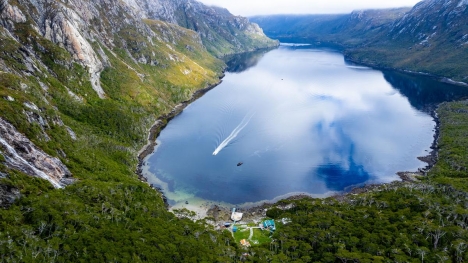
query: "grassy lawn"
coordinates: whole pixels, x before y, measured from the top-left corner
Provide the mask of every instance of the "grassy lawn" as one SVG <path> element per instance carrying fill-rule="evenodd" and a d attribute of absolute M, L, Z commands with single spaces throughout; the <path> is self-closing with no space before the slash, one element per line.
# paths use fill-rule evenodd
<path fill-rule="evenodd" d="M 260 245 L 265 243 L 269 243 L 271 242 L 270 233 L 268 230 L 254 229 L 254 233 L 251 242 L 252 245 Z"/>
<path fill-rule="evenodd" d="M 271 242 L 270 234 L 270 230 L 262 230 L 257 228 L 253 228 L 253 235 L 251 239 L 249 241 L 251 245 L 260 245 Z M 257 227 L 259 225 L 254 223 L 250 223 L 246 225 L 236 225 L 238 229 L 236 230 L 238 231 L 234 233 L 234 238 L 237 243 L 238 243 L 243 239 L 247 239 L 248 241 L 250 234 L 250 228 L 253 227 Z"/>
<path fill-rule="evenodd" d="M 240 242 L 240 240 L 244 239 L 248 239 L 250 234 L 250 229 L 243 225 L 237 225 L 238 229 L 237 228 L 237 232 L 234 233 L 234 237 L 236 242 Z"/>

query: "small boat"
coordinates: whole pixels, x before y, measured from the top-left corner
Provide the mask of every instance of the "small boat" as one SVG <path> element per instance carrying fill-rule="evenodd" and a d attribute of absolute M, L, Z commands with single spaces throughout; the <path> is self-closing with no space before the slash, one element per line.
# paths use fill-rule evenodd
<path fill-rule="evenodd" d="M 241 166 L 243 163 L 244 162 L 241 162 L 237 163 L 237 166 Z"/>

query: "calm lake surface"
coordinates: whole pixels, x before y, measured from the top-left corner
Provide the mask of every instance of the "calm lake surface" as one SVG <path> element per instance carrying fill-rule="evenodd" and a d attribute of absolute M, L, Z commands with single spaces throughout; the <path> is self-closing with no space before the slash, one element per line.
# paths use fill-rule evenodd
<path fill-rule="evenodd" d="M 149 182 L 163 189 L 171 204 L 194 200 L 204 200 L 237 205 L 275 199 L 298 193 L 305 193 L 315 196 L 327 196 L 362 184 L 388 182 L 399 179 L 395 172 L 402 171 L 413 171 L 425 166 L 417 157 L 427 155 L 433 140 L 435 123 L 429 113 L 437 103 L 466 96 L 467 89 L 436 82 L 428 78 L 375 70 L 345 63 L 343 55 L 333 51 L 302 46 L 282 46 L 278 49 L 235 57 L 229 64 L 230 69 L 220 85 L 190 105 L 165 128 L 158 139 L 158 145 L 154 153 L 147 157 L 144 169 Z"/>

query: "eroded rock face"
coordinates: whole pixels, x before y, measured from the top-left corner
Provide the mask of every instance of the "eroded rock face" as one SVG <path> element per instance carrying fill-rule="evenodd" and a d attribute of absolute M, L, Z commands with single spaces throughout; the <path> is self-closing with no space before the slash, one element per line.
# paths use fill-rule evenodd
<path fill-rule="evenodd" d="M 103 70 L 106 59 L 97 55 L 89 41 L 92 37 L 88 29 L 90 25 L 83 17 L 92 19 L 91 14 L 98 16 L 100 13 L 88 11 L 89 8 L 83 8 L 85 2 L 81 1 L 81 8 L 75 9 L 85 12 L 81 14 L 61 3 L 47 0 L 19 1 L 20 6 L 13 5 L 6 0 L 0 0 L 0 24 L 10 31 L 10 35 L 14 36 L 14 32 L 15 24 L 26 22 L 28 17 L 34 20 L 33 28 L 46 38 L 56 44 L 64 48 L 71 54 L 75 61 L 87 68 L 92 86 L 100 98 L 105 98 L 105 94 L 100 83 L 100 75 Z M 92 5 L 86 5 L 86 7 L 92 7 Z"/>
<path fill-rule="evenodd" d="M 131 57 L 135 57 L 138 63 L 155 65 L 159 64 L 144 58 L 138 53 L 147 44 L 140 41 L 136 46 L 128 43 L 132 41 L 119 34 L 139 35 L 148 38 L 150 43 L 155 34 L 151 29 L 142 19 L 146 18 L 165 21 L 197 32 L 212 54 L 219 56 L 221 51 L 232 53 L 244 52 L 259 48 L 271 47 L 278 44 L 267 38 L 258 26 L 249 22 L 246 18 L 230 14 L 228 10 L 222 8 L 207 6 L 195 0 L 124 0 L 120 1 L 104 0 L 70 0 L 64 1 L 42 0 L 0 0 L 0 24 L 5 28 L 12 39 L 18 40 L 14 29 L 21 23 L 30 23 L 32 28 L 42 36 L 68 51 L 72 56 L 74 61 L 88 69 L 89 79 L 94 90 L 102 99 L 107 98 L 100 81 L 101 72 L 107 67 L 111 65 L 102 47 L 111 50 L 115 47 L 122 48 L 131 53 Z M 27 46 L 21 50 L 29 50 L 24 56 L 26 61 L 29 57 L 34 57 L 34 51 Z M 33 62 L 28 64 L 29 72 L 38 71 Z M 3 68 L 0 59 L 0 69 Z M 71 67 L 71 64 L 63 66 Z"/>
<path fill-rule="evenodd" d="M 8 19 L 16 23 L 22 23 L 26 22 L 26 18 L 22 12 L 16 6 L 6 5 L 6 3 L 5 2 L 4 11 L 3 13 L 2 11 L 2 18 Z"/>
<path fill-rule="evenodd" d="M 29 175 L 42 178 L 49 181 L 55 188 L 61 188 L 73 182 L 70 171 L 68 169 L 58 158 L 50 156 L 36 146 L 27 138 L 16 130 L 11 124 L 0 118 L 0 152 L 4 157 L 6 164 L 9 168 L 19 170 Z"/>
<path fill-rule="evenodd" d="M 247 18 L 239 16 L 232 15 L 227 9 L 214 6 L 208 6 L 198 1 L 192 0 L 124 0 L 127 5 L 137 14 L 144 18 L 155 19 L 161 20 L 187 28 L 196 31 L 203 40 L 204 45 L 217 56 L 222 55 L 215 51 L 222 45 L 229 43 L 230 52 L 235 53 L 249 51 L 259 48 L 271 47 L 279 44 L 265 37 L 262 29 L 256 24 L 250 22 Z M 248 43 L 240 39 L 249 37 L 255 44 Z"/>
<path fill-rule="evenodd" d="M 0 26 L 5 27 L 12 38 L 17 39 L 14 31 L 16 24 L 27 21 L 40 35 L 68 51 L 71 55 L 74 61 L 85 67 L 89 74 L 89 79 L 94 90 L 102 100 L 107 97 L 100 83 L 100 76 L 105 67 L 110 66 L 110 62 L 100 45 L 105 46 L 109 49 L 115 47 L 114 40 L 122 41 L 122 39 L 114 37 L 124 28 L 128 28 L 151 38 L 154 34 L 138 16 L 124 2 L 105 0 L 97 0 L 93 1 L 83 0 L 54 1 L 48 0 L 20 0 L 14 1 L 0 0 Z M 31 50 L 26 56 L 34 56 L 34 52 Z M 69 68 L 70 65 L 63 65 Z"/>
<path fill-rule="evenodd" d="M 468 9 L 468 0 L 426 0 L 418 3 L 403 17 L 395 21 L 390 29 L 389 35 L 394 39 L 401 40 L 409 40 L 419 45 L 427 46 L 436 45 L 439 43 L 454 43 L 463 46 L 467 43 L 468 37 L 467 21 Z"/>
<path fill-rule="evenodd" d="M 93 49 L 91 45 L 82 35 L 75 25 L 81 23 L 78 15 L 71 11 L 69 11 L 70 15 L 68 18 L 64 13 L 61 12 L 53 16 L 46 19 L 43 26 L 43 32 L 45 37 L 55 43 L 63 47 L 72 54 L 75 61 L 78 61 L 82 64 L 87 67 L 89 73 L 92 86 L 100 98 L 105 98 L 105 94 L 100 83 L 100 74 L 104 68 L 103 64 Z"/>

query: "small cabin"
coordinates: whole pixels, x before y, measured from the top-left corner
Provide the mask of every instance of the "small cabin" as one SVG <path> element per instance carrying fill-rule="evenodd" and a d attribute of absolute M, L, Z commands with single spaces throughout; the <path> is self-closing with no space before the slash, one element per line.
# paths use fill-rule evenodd
<path fill-rule="evenodd" d="M 268 229 L 272 230 L 270 231 L 275 231 L 276 229 L 274 220 L 270 219 L 272 220 L 267 220 L 263 221 L 262 226 L 263 224 L 263 228 Z"/>
<path fill-rule="evenodd" d="M 245 239 L 242 239 L 240 242 L 241 245 L 246 247 L 250 247 L 251 246 L 249 241 Z"/>

